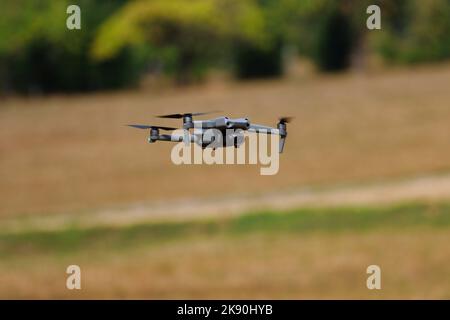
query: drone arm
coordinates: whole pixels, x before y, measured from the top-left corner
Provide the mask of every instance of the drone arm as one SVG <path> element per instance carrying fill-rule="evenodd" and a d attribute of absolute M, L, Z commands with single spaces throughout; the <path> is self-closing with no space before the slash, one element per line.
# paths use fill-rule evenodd
<path fill-rule="evenodd" d="M 279 153 L 283 152 L 286 139 L 287 135 L 285 124 L 280 124 L 279 122 L 278 127 L 278 129 L 273 128 L 261 125 L 250 125 L 248 131 L 252 132 L 263 133 L 279 135 L 280 136 L 279 145 Z"/>
<path fill-rule="evenodd" d="M 162 134 L 158 136 L 157 140 L 162 141 L 168 141 L 177 142 L 182 141 L 182 136 L 167 134 Z M 181 140 L 178 139 L 181 138 Z"/>
<path fill-rule="evenodd" d="M 160 141 L 181 142 L 184 141 L 184 136 L 182 135 L 178 135 L 162 134 L 156 139 Z M 190 138 L 190 142 L 194 142 L 196 141 L 196 137 L 195 135 L 191 135 Z"/>
<path fill-rule="evenodd" d="M 264 133 L 268 134 L 272 134 L 279 135 L 279 130 L 274 128 L 262 125 L 255 124 L 251 124 L 248 129 L 249 132 Z"/>

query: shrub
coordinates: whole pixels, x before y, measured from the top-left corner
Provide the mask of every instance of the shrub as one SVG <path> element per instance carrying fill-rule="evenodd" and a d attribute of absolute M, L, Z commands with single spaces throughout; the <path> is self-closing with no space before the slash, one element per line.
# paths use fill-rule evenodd
<path fill-rule="evenodd" d="M 354 43 L 354 35 L 349 17 L 336 9 L 329 13 L 323 21 L 323 23 L 320 27 L 318 35 L 317 44 L 314 60 L 321 71 L 338 71 L 346 69 L 350 64 L 350 58 Z"/>
<path fill-rule="evenodd" d="M 410 0 L 406 3 L 403 1 L 397 1 L 397 9 L 390 18 L 383 33 L 379 33 L 374 39 L 374 46 L 378 53 L 388 62 L 405 64 L 434 61 L 441 61 L 450 58 L 450 2 L 446 0 Z"/>
<path fill-rule="evenodd" d="M 102 27 L 92 48 L 92 56 L 101 61 L 113 56 L 124 47 L 137 45 L 148 44 L 154 49 L 154 56 L 160 59 L 166 70 L 171 69 L 178 81 L 182 83 L 188 82 L 203 75 L 208 65 L 215 63 L 229 53 L 231 42 L 245 43 L 249 47 L 263 47 L 266 40 L 267 35 L 264 31 L 265 22 L 263 14 L 255 0 L 138 0 L 128 4 L 117 14 L 111 17 Z M 167 51 L 172 54 L 166 56 Z"/>
<path fill-rule="evenodd" d="M 19 0 L 5 4 L 5 16 L 4 27 L 0 33 L 0 79 L 3 89 L 28 93 L 62 91 L 68 92 L 112 88 L 130 85 L 136 82 L 145 60 L 141 51 L 124 48 L 113 57 L 100 62 L 90 58 L 89 49 L 98 28 L 104 20 L 116 10 L 121 7 L 125 0 L 113 0 L 109 1 L 95 0 L 81 0 L 76 2 L 81 8 L 82 30 L 69 31 L 66 27 L 66 11 L 69 1 L 53 1 L 47 0 L 35 1 Z"/>
<path fill-rule="evenodd" d="M 254 78 L 263 78 L 280 76 L 283 72 L 282 49 L 282 44 L 281 40 L 272 42 L 274 43 L 266 47 L 260 47 L 246 43 L 242 43 L 236 44 L 233 51 L 235 71 L 236 76 L 241 79 Z"/>

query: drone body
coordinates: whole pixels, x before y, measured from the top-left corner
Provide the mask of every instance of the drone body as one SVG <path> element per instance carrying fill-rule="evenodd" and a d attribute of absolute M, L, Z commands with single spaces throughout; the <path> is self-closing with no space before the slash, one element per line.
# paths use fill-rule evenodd
<path fill-rule="evenodd" d="M 290 121 L 290 118 L 280 118 L 276 128 L 256 124 L 252 124 L 248 118 L 240 118 L 234 119 L 223 116 L 207 120 L 193 120 L 193 116 L 198 116 L 211 113 L 195 113 L 173 114 L 158 116 L 160 118 L 183 119 L 183 135 L 171 134 L 160 134 L 160 130 L 175 130 L 178 128 L 148 125 L 142 125 L 132 124 L 128 126 L 140 129 L 146 129 L 150 130 L 149 143 L 153 143 L 157 141 L 162 141 L 183 142 L 187 145 L 192 142 L 197 144 L 203 148 L 217 148 L 231 146 L 238 147 L 243 143 L 245 131 L 261 134 L 274 134 L 280 136 L 279 145 L 279 153 L 282 153 L 287 135 L 287 128 L 286 124 Z M 192 135 L 189 129 L 194 129 Z"/>

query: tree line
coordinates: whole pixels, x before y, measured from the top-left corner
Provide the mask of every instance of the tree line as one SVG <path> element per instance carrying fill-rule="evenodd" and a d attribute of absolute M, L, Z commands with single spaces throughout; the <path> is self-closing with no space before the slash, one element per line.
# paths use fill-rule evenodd
<path fill-rule="evenodd" d="M 136 85 L 144 74 L 151 72 L 163 73 L 181 85 L 202 80 L 211 68 L 226 69 L 238 79 L 282 76 L 285 68 L 284 52 L 288 48 L 297 55 L 309 58 L 321 72 L 335 72 L 345 70 L 351 66 L 353 56 L 364 48 L 365 54 L 378 57 L 387 64 L 409 64 L 440 61 L 450 58 L 450 1 L 446 0 L 172 0 L 79 0 L 75 1 L 63 0 L 18 0 L 2 3 L 0 26 L 0 90 L 4 92 L 71 92 L 121 88 Z M 366 26 L 366 8 L 373 4 L 379 5 L 382 13 L 382 30 L 369 31 Z M 67 6 L 77 4 L 81 10 L 81 30 L 70 30 L 66 28 Z"/>

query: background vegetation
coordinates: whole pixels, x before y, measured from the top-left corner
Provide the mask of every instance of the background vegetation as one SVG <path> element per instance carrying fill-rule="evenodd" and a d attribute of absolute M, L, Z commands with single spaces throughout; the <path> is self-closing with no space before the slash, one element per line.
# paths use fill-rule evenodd
<path fill-rule="evenodd" d="M 345 0 L 207 0 L 114 0 L 110 1 L 92 0 L 79 0 L 74 2 L 81 7 L 82 30 L 69 31 L 65 25 L 69 0 L 56 1 L 46 0 L 36 1 L 20 0 L 1 3 L 2 18 L 0 22 L 0 90 L 24 92 L 81 91 L 121 87 L 135 85 L 144 74 L 153 73 L 165 74 L 182 84 L 203 79 L 211 67 L 229 70 L 238 78 L 270 77 L 281 76 L 284 71 L 286 49 L 292 49 L 300 55 L 311 59 L 320 71 L 343 71 L 352 66 L 352 57 L 362 54 L 381 57 L 387 63 L 404 64 L 445 60 L 450 57 L 450 3 L 445 0 L 394 0 L 390 2 Z M 383 32 L 368 33 L 365 25 L 367 5 L 376 3 L 381 4 Z"/>

